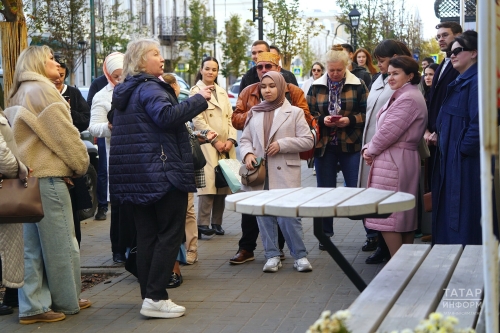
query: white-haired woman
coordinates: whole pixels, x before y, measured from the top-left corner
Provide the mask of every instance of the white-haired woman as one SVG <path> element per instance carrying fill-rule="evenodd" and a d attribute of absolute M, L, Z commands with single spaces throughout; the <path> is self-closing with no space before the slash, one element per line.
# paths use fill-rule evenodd
<path fill-rule="evenodd" d="M 103 72 L 109 83 L 95 95 L 92 102 L 90 124 L 88 130 L 94 137 L 105 138 L 106 150 L 106 157 L 109 161 L 109 153 L 112 124 L 108 120 L 108 113 L 111 109 L 111 105 L 114 87 L 118 84 L 121 78 L 123 70 L 123 64 L 124 54 L 118 52 L 114 52 L 107 56 L 103 65 Z M 111 212 L 110 235 L 112 253 L 114 262 L 121 263 L 125 262 L 125 255 L 126 247 L 123 241 L 120 241 L 120 206 L 111 202 Z M 105 165 L 109 165 L 107 160 Z"/>
<path fill-rule="evenodd" d="M 359 79 L 346 69 L 349 60 L 341 45 L 335 45 L 326 55 L 326 73 L 314 82 L 309 90 L 306 98 L 312 115 L 317 118 L 320 129 L 320 140 L 316 147 L 315 162 L 317 187 L 336 187 L 337 181 L 337 164 L 339 164 L 347 187 L 356 187 L 357 183 L 362 134 L 365 122 L 366 106 L 368 90 L 364 82 Z M 333 236 L 333 218 L 322 218 L 323 230 L 327 236 Z M 322 244 L 319 248 L 323 250 Z"/>
<path fill-rule="evenodd" d="M 140 39 L 129 43 L 124 59 L 123 82 L 114 88 L 113 103 L 114 110 L 109 162 L 109 181 L 111 202 L 133 205 L 133 215 L 137 231 L 137 264 L 141 293 L 143 300 L 141 314 L 148 317 L 171 318 L 182 316 L 186 309 L 169 300 L 166 288 L 169 282 L 184 233 L 188 197 L 188 193 L 196 191 L 191 147 L 185 123 L 207 108 L 212 86 L 205 87 L 197 94 L 178 105 L 173 87 L 158 78 L 163 74 L 164 60 L 160 53 L 158 41 L 151 39 Z"/>
<path fill-rule="evenodd" d="M 51 81 L 59 78 L 58 64 L 54 59 L 52 50 L 46 46 L 31 46 L 20 54 L 16 67 L 13 83 L 7 103 L 9 107 L 5 112 L 12 125 L 15 139 L 19 149 L 21 162 L 33 169 L 33 176 L 40 178 L 40 189 L 45 217 L 38 223 L 24 224 L 24 246 L 25 284 L 19 291 L 19 315 L 21 324 L 29 324 L 39 322 L 52 322 L 63 320 L 66 314 L 74 314 L 91 305 L 88 300 L 79 300 L 81 288 L 80 255 L 74 228 L 71 202 L 65 178 L 85 175 L 89 164 L 88 155 L 77 128 L 73 126 L 70 111 L 70 107 Z"/>

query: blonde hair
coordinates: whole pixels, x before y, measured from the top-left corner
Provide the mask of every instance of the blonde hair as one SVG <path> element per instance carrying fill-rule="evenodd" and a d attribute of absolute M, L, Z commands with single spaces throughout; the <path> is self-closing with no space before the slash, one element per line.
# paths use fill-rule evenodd
<path fill-rule="evenodd" d="M 146 60 L 146 54 L 151 50 L 156 48 L 160 49 L 160 43 L 155 39 L 146 38 L 142 38 L 128 43 L 126 52 L 124 56 L 123 71 L 122 80 L 126 78 L 129 75 L 133 76 L 145 71 L 145 67 Z"/>
<path fill-rule="evenodd" d="M 8 99 L 10 100 L 17 92 L 22 82 L 19 79 L 20 75 L 26 72 L 34 72 L 43 76 L 46 77 L 46 62 L 48 57 L 53 55 L 53 52 L 51 48 L 45 45 L 40 46 L 30 46 L 26 49 L 20 54 L 16 64 L 13 80 L 12 87 L 9 93 Z"/>
<path fill-rule="evenodd" d="M 170 85 L 178 83 L 177 82 L 177 80 L 173 74 L 168 73 L 164 73 L 162 76 L 165 82 L 166 83 Z"/>
<path fill-rule="evenodd" d="M 325 58 L 325 62 L 335 62 L 342 61 L 346 67 L 347 67 L 349 63 L 349 59 L 348 55 L 344 52 L 344 50 L 340 44 L 336 44 L 331 47 L 331 50 L 326 53 Z"/>

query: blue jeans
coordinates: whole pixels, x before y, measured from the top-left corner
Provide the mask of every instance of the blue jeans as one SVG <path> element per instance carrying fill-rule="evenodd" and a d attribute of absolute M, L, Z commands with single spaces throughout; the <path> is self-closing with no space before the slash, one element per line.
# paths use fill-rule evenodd
<path fill-rule="evenodd" d="M 294 259 L 299 259 L 307 256 L 307 252 L 302 238 L 303 236 L 303 232 L 301 220 L 298 218 L 267 216 L 257 216 L 257 221 L 264 249 L 266 259 L 269 259 L 273 257 L 280 256 L 280 253 L 278 245 L 278 223 L 282 232 L 291 254 Z"/>
<path fill-rule="evenodd" d="M 107 196 L 108 182 L 108 177 L 107 162 L 105 137 L 97 139 L 98 152 L 99 160 L 98 164 L 97 187 L 97 192 L 98 208 L 104 208 L 107 212 L 108 204 Z"/>
<path fill-rule="evenodd" d="M 314 160 L 316 171 L 317 187 L 337 187 L 337 164 L 339 164 L 344 177 L 346 187 L 357 187 L 358 174 L 360 159 L 360 152 L 349 153 L 337 151 L 337 147 L 330 145 L 326 148 L 324 155 L 321 157 L 315 157 Z M 314 218 L 315 222 L 318 219 L 322 221 L 323 229 L 325 235 L 332 237 L 334 233 L 333 228 L 333 217 L 329 217 L 327 218 Z M 378 232 L 365 228 L 368 237 L 376 237 Z"/>
<path fill-rule="evenodd" d="M 52 310 L 68 314 L 74 314 L 79 312 L 79 299 L 81 287 L 80 254 L 74 228 L 71 202 L 67 186 L 61 178 L 50 177 L 39 179 L 44 217 L 39 223 L 29 223 L 23 224 L 24 249 L 24 263 L 25 267 L 24 286 L 19 289 L 19 317 L 25 317 L 40 314 Z"/>

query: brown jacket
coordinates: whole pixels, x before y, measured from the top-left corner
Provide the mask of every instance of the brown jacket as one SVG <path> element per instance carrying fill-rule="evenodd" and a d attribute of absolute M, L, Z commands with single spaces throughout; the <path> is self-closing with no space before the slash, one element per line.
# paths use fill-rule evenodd
<path fill-rule="evenodd" d="M 260 93 L 260 83 L 256 83 L 247 87 L 239 94 L 235 110 L 233 111 L 232 120 L 233 127 L 239 130 L 243 130 L 248 113 L 252 107 L 260 103 L 261 102 Z M 288 83 L 286 92 L 290 94 L 291 104 L 303 110 L 305 118 L 310 127 L 313 119 L 312 115 L 310 113 L 304 93 L 300 88 L 292 84 Z"/>

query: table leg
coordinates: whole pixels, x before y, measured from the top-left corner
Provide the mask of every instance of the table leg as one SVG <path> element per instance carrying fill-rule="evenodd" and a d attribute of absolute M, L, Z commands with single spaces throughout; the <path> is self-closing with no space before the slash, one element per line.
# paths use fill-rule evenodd
<path fill-rule="evenodd" d="M 316 236 L 320 243 L 324 245 L 327 251 L 330 255 L 343 271 L 361 293 L 367 286 L 365 282 L 346 259 L 334 244 L 331 242 L 331 238 L 325 235 L 323 228 L 322 223 L 320 219 L 315 219 L 314 224 L 314 235 Z"/>

